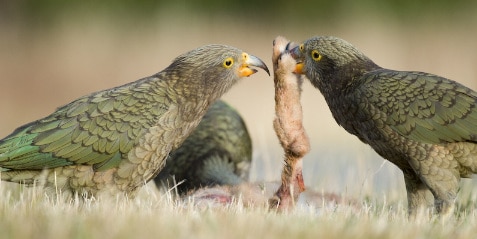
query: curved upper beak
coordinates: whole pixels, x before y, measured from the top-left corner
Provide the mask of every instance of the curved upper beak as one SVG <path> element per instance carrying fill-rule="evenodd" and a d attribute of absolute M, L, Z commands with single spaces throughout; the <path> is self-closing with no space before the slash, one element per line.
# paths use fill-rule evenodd
<path fill-rule="evenodd" d="M 303 67 L 304 69 L 304 54 L 301 52 L 300 47 L 301 46 L 297 46 L 289 51 L 290 55 L 297 61 L 297 63 L 293 72 L 297 74 L 303 74 L 305 73 Z"/>
<path fill-rule="evenodd" d="M 259 70 L 249 67 L 256 67 L 260 68 L 264 70 L 270 75 L 270 73 L 267 66 L 266 65 L 261 59 L 257 57 L 244 52 L 241 57 L 242 57 L 241 61 L 242 63 L 239 68 L 239 76 L 242 77 L 247 77 L 257 72 Z"/>

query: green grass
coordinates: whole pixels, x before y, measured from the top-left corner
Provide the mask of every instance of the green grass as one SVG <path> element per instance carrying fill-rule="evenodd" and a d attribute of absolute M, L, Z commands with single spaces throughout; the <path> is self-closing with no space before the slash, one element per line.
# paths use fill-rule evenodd
<path fill-rule="evenodd" d="M 456 218 L 444 221 L 437 217 L 408 220 L 403 202 L 385 203 L 383 198 L 371 197 L 366 200 L 360 200 L 357 208 L 339 204 L 333 207 L 316 207 L 301 203 L 292 211 L 285 213 L 270 211 L 264 206 L 244 207 L 240 200 L 230 205 L 208 207 L 195 205 L 189 200 L 177 200 L 169 193 L 160 193 L 149 184 L 137 198 L 130 200 L 124 199 L 76 201 L 66 202 L 54 196 L 49 196 L 42 190 L 35 188 L 27 188 L 2 182 L 0 189 L 0 238 L 99 238 L 103 239 L 114 238 L 289 238 L 473 238 L 477 231 L 477 217 L 474 202 L 471 202 L 457 214 Z"/>

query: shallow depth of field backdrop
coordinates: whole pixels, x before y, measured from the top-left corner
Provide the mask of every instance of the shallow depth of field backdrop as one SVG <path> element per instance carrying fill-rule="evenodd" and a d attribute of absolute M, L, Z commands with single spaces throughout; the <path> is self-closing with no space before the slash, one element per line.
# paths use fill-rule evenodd
<path fill-rule="evenodd" d="M 458 81 L 477 91 L 477 2 L 472 0 L 458 1 L 380 1 L 376 0 L 356 1 L 349 0 L 331 1 L 292 1 L 278 0 L 268 3 L 249 0 L 235 1 L 185 1 L 181 0 L 169 1 L 98 1 L 28 0 L 12 1 L 0 0 L 0 137 L 2 138 L 21 125 L 49 114 L 57 107 L 88 93 L 124 84 L 155 73 L 163 69 L 178 55 L 204 44 L 219 43 L 235 46 L 263 59 L 271 69 L 271 54 L 272 40 L 280 34 L 294 41 L 302 41 L 314 35 L 334 35 L 348 40 L 381 66 L 399 70 L 416 70 L 434 73 Z M 304 122 L 311 141 L 312 150 L 304 160 L 304 177 L 308 188 L 361 198 L 368 197 L 405 200 L 405 190 L 401 172 L 397 168 L 374 153 L 371 148 L 347 133 L 335 123 L 321 94 L 306 81 L 303 94 Z M 241 82 L 223 97 L 243 114 L 253 139 L 254 157 L 251 181 L 275 181 L 279 179 L 282 162 L 282 152 L 272 128 L 272 121 L 274 117 L 273 78 L 261 71 Z M 465 180 L 466 187 L 474 187 L 471 180 Z"/>

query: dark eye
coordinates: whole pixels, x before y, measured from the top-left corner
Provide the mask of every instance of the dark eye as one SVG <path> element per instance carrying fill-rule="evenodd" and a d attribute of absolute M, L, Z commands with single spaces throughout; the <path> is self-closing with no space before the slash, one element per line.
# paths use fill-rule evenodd
<path fill-rule="evenodd" d="M 311 55 L 313 59 L 313 60 L 318 61 L 320 61 L 322 59 L 322 55 L 320 54 L 319 53 L 317 50 L 313 50 L 311 53 Z"/>
<path fill-rule="evenodd" d="M 228 68 L 232 66 L 234 62 L 232 58 L 228 58 L 223 62 L 223 66 L 226 68 Z"/>

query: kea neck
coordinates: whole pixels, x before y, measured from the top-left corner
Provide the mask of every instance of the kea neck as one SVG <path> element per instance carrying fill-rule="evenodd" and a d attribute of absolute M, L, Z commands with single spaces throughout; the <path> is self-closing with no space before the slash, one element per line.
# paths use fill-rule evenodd
<path fill-rule="evenodd" d="M 333 98 L 341 98 L 348 94 L 348 93 L 353 92 L 355 88 L 359 86 L 359 80 L 362 76 L 368 72 L 373 71 L 381 68 L 373 62 L 369 60 L 370 61 L 360 61 L 352 62 L 342 66 L 334 68 L 328 71 L 325 71 L 320 75 L 320 79 L 315 86 L 319 88 L 321 92 L 324 96 L 327 101 L 333 100 Z"/>
<path fill-rule="evenodd" d="M 175 91 L 179 101 L 184 100 L 188 102 L 196 102 L 203 101 L 200 103 L 205 103 L 209 105 L 216 101 L 232 87 L 233 83 L 226 79 L 215 80 L 213 77 L 219 75 L 215 72 L 211 72 L 207 71 L 198 73 L 193 70 L 179 67 L 175 67 L 166 69 L 163 74 L 165 74 L 167 79 L 171 79 L 166 83 L 171 90 Z"/>

